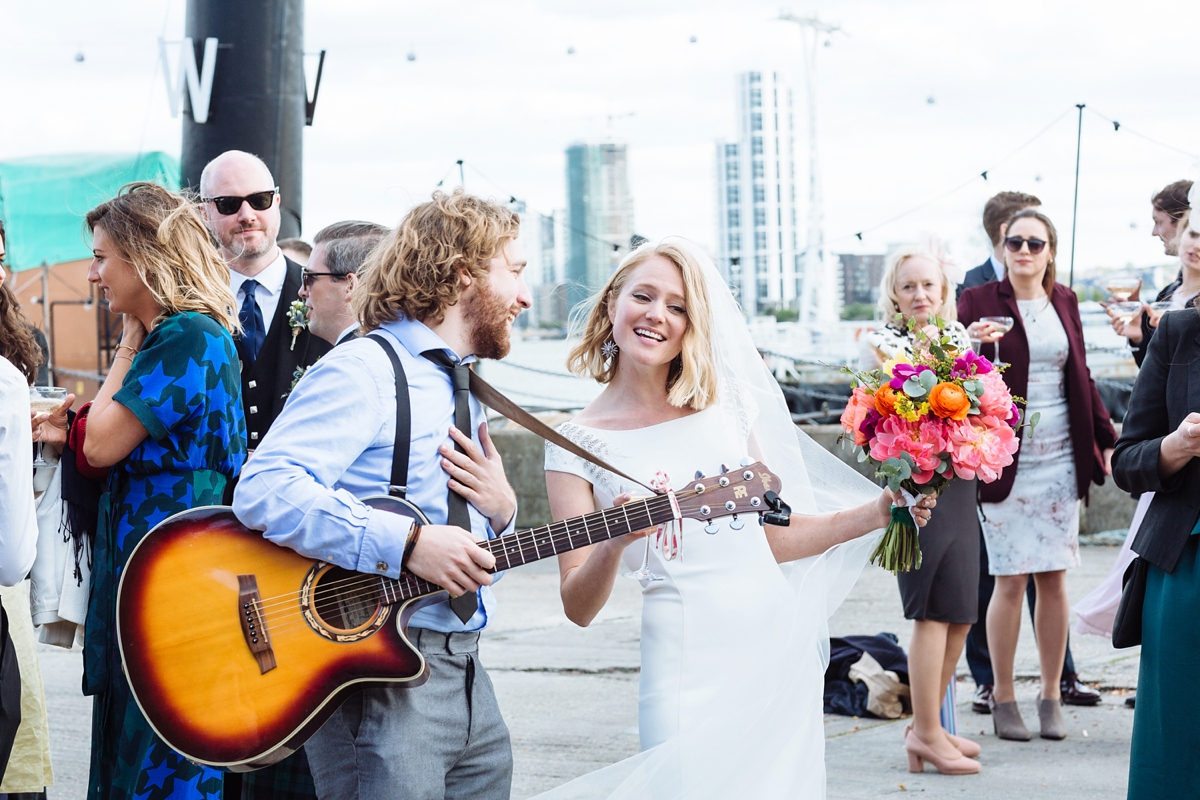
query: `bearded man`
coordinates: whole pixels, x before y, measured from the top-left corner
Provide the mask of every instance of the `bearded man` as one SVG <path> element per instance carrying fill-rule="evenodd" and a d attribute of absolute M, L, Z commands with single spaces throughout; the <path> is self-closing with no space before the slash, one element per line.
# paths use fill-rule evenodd
<path fill-rule="evenodd" d="M 477 358 L 503 358 L 508 352 L 512 321 L 532 302 L 522 274 L 526 263 L 517 239 L 519 216 L 504 207 L 455 191 L 419 205 L 370 253 L 352 307 L 368 336 L 342 343 L 307 371 L 244 471 L 232 504 L 242 522 L 277 543 L 352 571 L 397 578 L 402 568 L 449 591 L 453 599 L 419 609 L 409 621 L 409 636 L 429 664 L 430 679 L 418 688 L 369 688 L 347 699 L 305 746 L 319 797 L 470 798 L 508 798 L 513 767 L 509 735 L 477 652 L 478 635 L 494 614 L 492 555 L 476 543 L 512 531 L 517 502 L 486 428 L 482 406 L 466 392 L 467 367 Z M 359 498 L 387 494 L 390 487 L 424 510 L 432 524 L 421 527 L 402 516 L 371 508 Z M 396 363 L 406 379 L 411 430 L 397 432 Z M 395 447 L 407 446 L 407 476 L 393 481 Z"/>

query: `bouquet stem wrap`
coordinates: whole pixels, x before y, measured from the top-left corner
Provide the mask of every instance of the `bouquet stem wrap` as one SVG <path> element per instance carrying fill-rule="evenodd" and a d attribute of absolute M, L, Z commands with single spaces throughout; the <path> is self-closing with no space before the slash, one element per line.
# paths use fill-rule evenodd
<path fill-rule="evenodd" d="M 900 492 L 907 500 L 908 506 L 893 505 L 890 510 L 891 518 L 883 536 L 871 557 L 871 562 L 895 574 L 921 568 L 922 556 L 919 544 L 918 529 L 910 509 L 916 505 L 918 498 L 917 494 L 906 487 L 901 487 Z"/>

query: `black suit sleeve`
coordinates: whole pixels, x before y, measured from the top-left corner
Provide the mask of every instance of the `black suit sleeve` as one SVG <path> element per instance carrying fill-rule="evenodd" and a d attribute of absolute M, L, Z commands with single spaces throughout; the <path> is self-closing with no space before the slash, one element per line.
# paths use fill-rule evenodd
<path fill-rule="evenodd" d="M 1112 461 L 1114 479 L 1119 488 L 1132 493 L 1159 491 L 1170 492 L 1179 488 L 1186 470 L 1181 470 L 1165 482 L 1160 477 L 1158 465 L 1162 440 L 1172 431 L 1167 406 L 1167 385 L 1172 359 L 1171 346 L 1170 315 L 1163 315 L 1157 333 L 1151 340 L 1146 357 L 1134 386 L 1128 409 L 1123 424 L 1122 434 L 1116 445 Z"/>
<path fill-rule="evenodd" d="M 1145 360 L 1148 349 L 1149 343 L 1154 334 L 1156 329 L 1151 327 L 1149 323 L 1149 313 L 1143 312 L 1141 316 L 1140 325 L 1142 333 L 1142 338 L 1140 343 L 1135 344 L 1131 342 L 1132 355 L 1139 369 Z"/>

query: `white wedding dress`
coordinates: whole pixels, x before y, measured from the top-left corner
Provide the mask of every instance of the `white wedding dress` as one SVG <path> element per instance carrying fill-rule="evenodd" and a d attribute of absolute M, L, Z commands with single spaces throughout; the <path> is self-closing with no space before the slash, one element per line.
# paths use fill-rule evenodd
<path fill-rule="evenodd" d="M 642 753 L 539 796 L 539 800 L 697 800 L 825 798 L 823 703 L 824 673 L 829 659 L 828 620 L 854 585 L 882 533 L 878 531 L 834 547 L 821 555 L 777 565 L 758 520 L 751 515 L 739 531 L 721 519 L 719 532 L 709 536 L 699 522 L 684 520 L 681 551 L 673 561 L 652 553 L 650 568 L 666 580 L 644 583 L 639 704 Z M 698 470 L 712 477 L 723 463 L 736 469 L 745 456 L 761 461 L 781 480 L 779 493 L 797 515 L 815 515 L 851 508 L 877 498 L 881 490 L 795 428 L 780 388 L 754 346 L 737 303 L 711 260 L 695 244 L 672 237 L 703 268 L 710 318 L 708 336 L 717 373 L 717 402 L 696 414 L 637 430 L 609 431 L 568 423 L 559 429 L 571 439 L 649 486 L 660 470 L 677 490 L 687 487 Z M 596 509 L 608 509 L 617 494 L 646 495 L 646 490 L 548 444 L 545 468 L 579 475 L 592 484 Z M 626 548 L 623 561 L 633 570 L 641 566 L 645 545 L 640 540 Z"/>

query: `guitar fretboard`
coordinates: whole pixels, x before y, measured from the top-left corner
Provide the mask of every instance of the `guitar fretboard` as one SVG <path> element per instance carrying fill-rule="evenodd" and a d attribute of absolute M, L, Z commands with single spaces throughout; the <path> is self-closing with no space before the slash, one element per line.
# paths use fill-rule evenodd
<path fill-rule="evenodd" d="M 496 557 L 496 565 L 490 572 L 502 571 L 664 523 L 674 518 L 668 496 L 659 496 L 629 502 L 622 506 L 512 533 L 478 544 Z M 405 571 L 399 579 L 379 578 L 383 603 L 392 604 L 441 591 L 440 587 Z"/>

